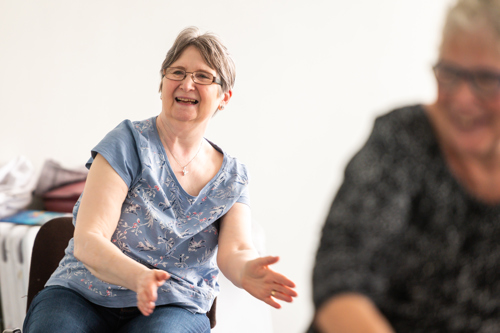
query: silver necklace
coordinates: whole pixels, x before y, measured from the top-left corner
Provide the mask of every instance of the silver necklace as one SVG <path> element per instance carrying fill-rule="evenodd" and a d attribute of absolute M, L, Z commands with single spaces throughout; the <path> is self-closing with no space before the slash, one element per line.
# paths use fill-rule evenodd
<path fill-rule="evenodd" d="M 186 165 L 182 166 L 179 162 L 175 156 L 170 150 L 168 146 L 167 142 L 164 136 L 162 134 L 162 137 L 165 142 L 165 146 L 176 162 L 182 169 L 183 176 L 190 172 L 187 170 L 187 166 L 195 159 L 201 150 L 203 139 L 200 143 L 199 149 L 198 150 L 194 156 Z"/>
<path fill-rule="evenodd" d="M 201 150 L 202 145 L 203 141 L 201 141 L 200 146 L 197 152 L 194 156 L 186 165 L 182 166 L 176 158 L 174 154 L 172 153 L 168 147 L 167 143 L 166 145 L 167 149 L 170 153 L 174 159 L 177 163 L 182 169 L 183 176 L 190 172 L 187 170 L 187 166 L 196 158 L 198 154 Z"/>

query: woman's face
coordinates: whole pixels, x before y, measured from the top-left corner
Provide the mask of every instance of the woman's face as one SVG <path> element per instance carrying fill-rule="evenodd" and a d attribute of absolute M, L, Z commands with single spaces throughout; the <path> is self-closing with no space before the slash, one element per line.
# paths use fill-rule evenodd
<path fill-rule="evenodd" d="M 485 95 L 472 88 L 469 81 L 461 79 L 452 88 L 438 82 L 438 94 L 436 104 L 438 110 L 436 116 L 441 124 L 440 128 L 442 136 L 451 149 L 457 152 L 485 156 L 495 153 L 500 153 L 500 93 Z M 446 64 L 456 69 L 474 72 L 500 73 L 500 52 L 498 48 L 500 44 L 490 31 L 484 30 L 474 33 L 453 33 L 443 41 L 440 57 L 440 63 Z"/>
<path fill-rule="evenodd" d="M 167 118 L 171 121 L 187 122 L 194 123 L 207 123 L 217 110 L 220 105 L 226 105 L 231 97 L 231 91 L 219 96 L 219 85 L 214 83 L 209 85 L 194 84 L 191 74 L 187 73 L 186 77 L 181 81 L 174 81 L 164 77 L 162 84 L 162 111 Z M 193 46 L 188 46 L 181 55 L 170 67 L 174 67 L 183 69 L 187 72 L 203 71 L 211 74 L 217 77 L 218 73 L 207 65 L 197 48 Z"/>

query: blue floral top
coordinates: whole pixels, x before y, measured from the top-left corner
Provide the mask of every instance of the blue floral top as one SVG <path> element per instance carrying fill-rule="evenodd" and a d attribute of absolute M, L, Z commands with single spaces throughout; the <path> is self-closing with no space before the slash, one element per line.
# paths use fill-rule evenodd
<path fill-rule="evenodd" d="M 211 145 L 224 155 L 222 166 L 217 174 L 201 191 L 198 196 L 191 196 L 180 186 L 167 158 L 156 128 L 156 116 L 146 120 L 134 122 L 125 120 L 109 133 L 92 151 L 92 156 L 87 163 L 88 169 L 97 154 L 101 154 L 128 185 L 128 194 L 122 206 L 120 219 L 111 240 L 124 254 L 149 267 L 167 271 L 172 277 L 158 289 L 157 305 L 176 304 L 193 312 L 206 313 L 220 289 L 217 280 L 219 272 L 216 262 L 218 243 L 217 219 L 224 215 L 236 202 L 249 204 L 247 171 L 245 166 L 213 144 Z M 109 307 L 133 307 L 137 304 L 136 293 L 123 287 L 103 282 L 90 273 L 73 255 L 74 245 L 72 238 L 68 246 L 64 257 L 46 285 L 62 285 L 76 290 L 93 303 Z M 73 223 L 75 223 L 80 201 L 79 199 L 73 210 Z"/>

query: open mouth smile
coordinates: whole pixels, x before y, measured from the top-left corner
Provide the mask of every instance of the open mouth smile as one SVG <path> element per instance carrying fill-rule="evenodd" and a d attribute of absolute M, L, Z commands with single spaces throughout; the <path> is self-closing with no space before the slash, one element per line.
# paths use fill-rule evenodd
<path fill-rule="evenodd" d="M 453 121 L 457 127 L 461 129 L 461 130 L 468 131 L 481 128 L 488 125 L 490 121 L 489 121 L 487 117 L 476 116 L 472 115 L 458 114 L 454 116 Z"/>
<path fill-rule="evenodd" d="M 175 100 L 178 102 L 182 103 L 186 103 L 190 104 L 195 105 L 199 103 L 196 99 L 184 98 L 180 97 L 176 97 Z"/>

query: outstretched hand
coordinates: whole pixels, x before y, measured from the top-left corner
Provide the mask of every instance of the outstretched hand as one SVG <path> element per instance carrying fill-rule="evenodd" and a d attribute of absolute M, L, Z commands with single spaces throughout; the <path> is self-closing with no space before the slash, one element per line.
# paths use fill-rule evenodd
<path fill-rule="evenodd" d="M 291 288 L 295 288 L 295 284 L 286 277 L 272 270 L 268 266 L 276 263 L 279 261 L 279 257 L 269 256 L 255 259 L 248 262 L 243 269 L 242 278 L 242 287 L 253 296 L 262 301 L 277 309 L 281 308 L 281 305 L 275 301 L 275 299 L 287 302 L 292 302 L 294 297 L 299 295 Z"/>
<path fill-rule="evenodd" d="M 160 270 L 149 270 L 139 276 L 139 279 L 137 291 L 137 306 L 138 308 L 144 316 L 149 316 L 153 312 L 158 295 L 157 293 L 157 289 L 164 284 L 166 280 L 170 278 L 170 276 L 167 272 Z"/>

